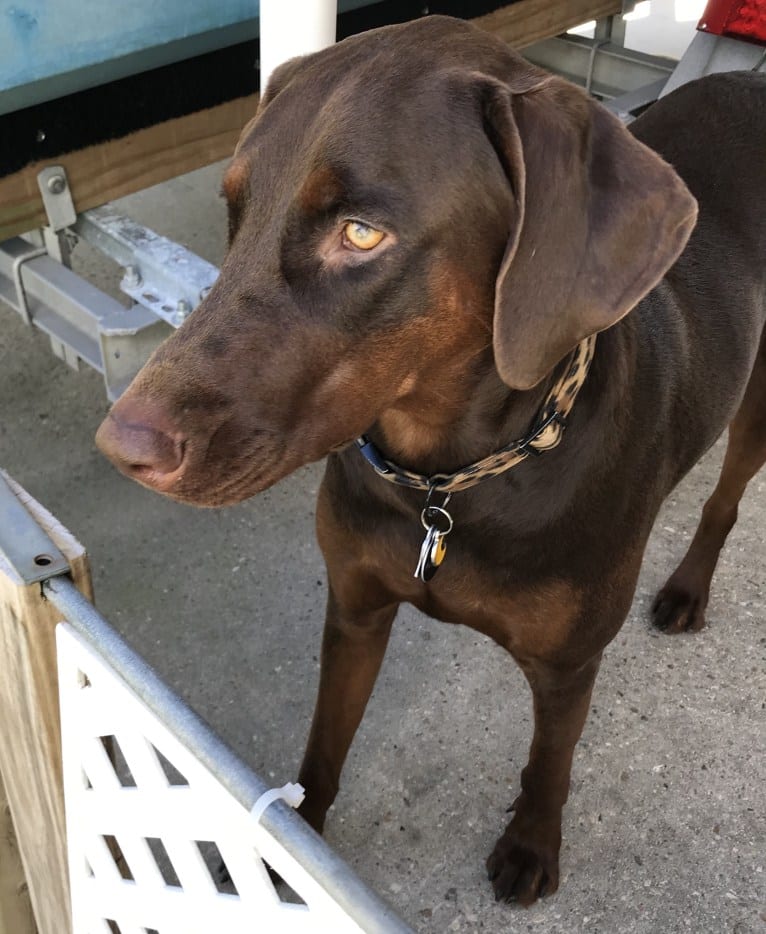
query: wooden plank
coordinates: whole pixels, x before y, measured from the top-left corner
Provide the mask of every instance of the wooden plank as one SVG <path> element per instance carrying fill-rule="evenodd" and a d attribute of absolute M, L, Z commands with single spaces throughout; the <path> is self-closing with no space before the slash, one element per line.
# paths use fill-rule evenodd
<path fill-rule="evenodd" d="M 26 879 L 22 865 L 10 810 L 1 775 L 0 778 L 0 934 L 37 934 Z"/>
<path fill-rule="evenodd" d="M 560 34 L 572 27 L 592 19 L 596 19 L 621 12 L 621 0 L 521 0 L 519 2 L 473 20 L 475 24 L 493 33 L 515 48 L 520 49 L 546 38 Z"/>
<path fill-rule="evenodd" d="M 71 931 L 61 764 L 61 746 L 54 629 L 61 616 L 42 596 L 40 585 L 25 585 L 13 569 L 0 558 L 0 755 L 0 771 L 10 807 L 37 928 L 40 934 L 67 934 Z M 38 524 L 44 529 L 68 561 L 75 584 L 91 600 L 92 588 L 87 556 L 80 543 L 43 508 L 6 476 L 7 482 Z"/>
<path fill-rule="evenodd" d="M 77 210 L 82 211 L 132 193 L 225 158 L 231 155 L 242 128 L 255 112 L 258 96 L 250 95 L 215 107 L 139 130 L 126 136 L 67 154 L 33 163 L 19 171 L 0 179 L 0 241 L 38 227 L 47 221 L 37 183 L 37 173 L 47 165 L 60 164 L 65 168 Z"/>

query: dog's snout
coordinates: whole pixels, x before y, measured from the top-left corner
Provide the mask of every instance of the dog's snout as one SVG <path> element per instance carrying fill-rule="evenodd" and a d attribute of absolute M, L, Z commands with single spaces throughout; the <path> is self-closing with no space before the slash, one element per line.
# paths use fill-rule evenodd
<path fill-rule="evenodd" d="M 132 478 L 159 489 L 165 488 L 178 476 L 183 464 L 185 449 L 184 439 L 164 426 L 154 412 L 138 410 L 120 411 L 119 403 L 109 414 L 100 427 L 96 436 L 96 445 L 115 465 L 120 471 Z"/>

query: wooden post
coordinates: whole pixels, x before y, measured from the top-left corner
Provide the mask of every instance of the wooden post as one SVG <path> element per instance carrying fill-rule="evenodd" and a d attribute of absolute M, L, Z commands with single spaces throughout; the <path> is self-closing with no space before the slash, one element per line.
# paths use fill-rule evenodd
<path fill-rule="evenodd" d="M 0 778 L 0 934 L 36 934 L 36 928 L 28 891 L 10 811 L 1 777 Z"/>
<path fill-rule="evenodd" d="M 0 554 L 0 773 L 9 805 L 38 934 L 69 934 L 71 929 L 61 762 L 61 743 L 54 629 L 61 616 L 42 596 L 41 584 L 26 585 Z M 89 599 L 93 599 L 88 561 L 83 547 L 44 509 L 7 476 L 6 481 L 35 521 L 41 526 L 68 561 L 75 584 Z M 19 898 L 7 893 L 14 871 L 10 860 L 7 879 L 5 855 L 11 851 L 4 838 L 0 848 L 0 897 L 6 900 L 0 907 L 0 932 Z M 35 930 L 29 921 L 7 929 L 14 934 L 26 934 Z"/>

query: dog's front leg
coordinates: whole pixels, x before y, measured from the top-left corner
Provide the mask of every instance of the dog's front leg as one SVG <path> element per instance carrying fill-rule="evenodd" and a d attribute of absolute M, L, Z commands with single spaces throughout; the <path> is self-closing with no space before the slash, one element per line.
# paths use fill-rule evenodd
<path fill-rule="evenodd" d="M 319 691 L 308 742 L 298 779 L 307 792 L 299 812 L 318 832 L 322 832 L 327 810 L 333 802 L 338 790 L 341 770 L 354 735 L 361 720 L 384 656 L 393 620 L 398 608 L 398 603 L 364 613 L 352 613 L 342 607 L 331 586 L 328 602 L 322 647 Z"/>
<path fill-rule="evenodd" d="M 587 715 L 592 689 L 601 659 L 601 653 L 574 671 L 536 663 L 521 665 L 532 689 L 535 724 L 529 760 L 521 775 L 521 792 L 513 806 L 514 816 L 486 862 L 497 900 L 516 900 L 527 907 L 539 897 L 556 891 L 559 879 L 559 852 L 561 840 L 561 814 L 568 795 L 572 757 Z"/>

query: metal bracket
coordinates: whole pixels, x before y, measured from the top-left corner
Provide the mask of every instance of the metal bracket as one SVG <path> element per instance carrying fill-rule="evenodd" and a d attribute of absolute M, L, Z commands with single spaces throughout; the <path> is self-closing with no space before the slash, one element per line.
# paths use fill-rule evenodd
<path fill-rule="evenodd" d="M 120 264 L 125 272 L 120 284 L 121 290 L 135 301 L 174 328 L 179 327 L 210 290 L 218 275 L 218 269 L 189 250 L 124 216 L 110 203 L 88 210 L 79 215 L 73 229 L 77 235 Z"/>
<path fill-rule="evenodd" d="M 54 164 L 38 173 L 38 184 L 50 223 L 21 238 L 15 237 L 0 244 L 0 300 L 8 303 L 28 323 L 48 334 L 53 352 L 76 370 L 82 360 L 103 374 L 109 398 L 113 400 L 119 396 L 155 348 L 187 318 L 210 291 L 218 275 L 218 269 L 189 250 L 120 214 L 112 205 L 107 204 L 76 215 L 64 168 Z M 70 250 L 79 237 L 125 268 L 120 289 L 137 303 L 127 309 L 72 271 L 69 262 Z"/>
<path fill-rule="evenodd" d="M 77 239 L 68 228 L 77 218 L 64 166 L 54 165 L 47 167 L 37 174 L 38 184 L 49 223 L 40 230 L 47 254 L 57 261 L 69 267 L 71 263 L 71 253 Z"/>
<path fill-rule="evenodd" d="M 31 325 L 32 321 L 21 273 L 21 268 L 23 264 L 35 258 L 46 254 L 48 252 L 44 246 L 39 248 L 35 248 L 19 256 L 13 261 L 12 268 L 12 277 L 15 289 L 15 295 L 17 303 L 17 309 L 25 324 Z"/>
<path fill-rule="evenodd" d="M 0 244 L 0 297 L 32 324 L 49 336 L 53 352 L 76 370 L 81 360 L 103 374 L 109 399 L 118 397 L 154 349 L 172 330 L 166 323 L 139 305 L 126 308 L 60 263 L 19 237 Z"/>
<path fill-rule="evenodd" d="M 26 584 L 32 584 L 69 572 L 69 565 L 59 550 L 44 531 L 32 517 L 15 494 L 0 470 L 0 554 Z"/>
<path fill-rule="evenodd" d="M 54 165 L 47 167 L 38 173 L 37 180 L 48 219 L 48 225 L 52 231 L 56 233 L 74 224 L 77 216 L 64 167 L 59 165 Z"/>

